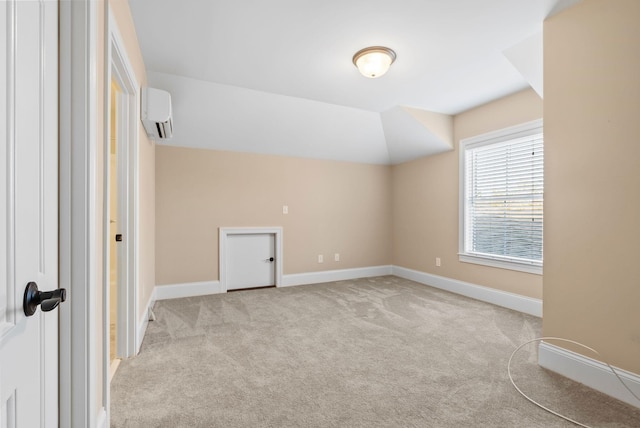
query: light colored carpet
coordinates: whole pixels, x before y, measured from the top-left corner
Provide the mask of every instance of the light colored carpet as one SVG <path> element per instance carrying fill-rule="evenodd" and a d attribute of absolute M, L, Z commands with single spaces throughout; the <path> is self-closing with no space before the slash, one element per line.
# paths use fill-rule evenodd
<path fill-rule="evenodd" d="M 111 384 L 111 427 L 124 427 L 569 427 L 574 426 L 529 404 L 510 385 L 506 372 L 506 363 L 515 346 L 540 335 L 540 319 L 390 276 L 382 277 L 287 288 L 256 290 L 157 302 L 154 311 L 158 321 L 150 322 L 139 357 L 122 362 Z M 520 387 L 544 404 L 586 424 L 599 427 L 640 427 L 640 411 L 538 367 L 535 343 L 529 346 L 514 360 L 513 374 Z"/>

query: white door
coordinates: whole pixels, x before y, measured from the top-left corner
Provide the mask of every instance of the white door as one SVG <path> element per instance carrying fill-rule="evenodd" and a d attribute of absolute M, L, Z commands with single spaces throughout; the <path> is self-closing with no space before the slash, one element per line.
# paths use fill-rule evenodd
<path fill-rule="evenodd" d="M 227 236 L 227 290 L 241 289 L 258 287 L 275 286 L 275 235 L 270 233 L 262 234 L 232 234 Z"/>
<path fill-rule="evenodd" d="M 45 300 L 30 317 L 25 315 L 23 297 L 28 283 L 35 282 L 40 292 L 58 289 L 58 172 L 58 101 L 58 1 L 2 0 L 0 6 L 0 427 L 58 427 L 58 310 L 54 308 L 55 296 L 39 295 Z M 53 309 L 43 313 L 42 308 Z"/>

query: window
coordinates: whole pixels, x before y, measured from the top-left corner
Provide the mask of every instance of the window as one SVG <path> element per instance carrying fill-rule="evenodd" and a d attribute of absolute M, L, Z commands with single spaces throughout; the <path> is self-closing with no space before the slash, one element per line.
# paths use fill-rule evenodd
<path fill-rule="evenodd" d="M 541 274 L 543 258 L 543 136 L 542 121 L 536 121 L 519 126 L 463 140 L 460 146 L 460 210 L 460 261 L 480 264 Z"/>

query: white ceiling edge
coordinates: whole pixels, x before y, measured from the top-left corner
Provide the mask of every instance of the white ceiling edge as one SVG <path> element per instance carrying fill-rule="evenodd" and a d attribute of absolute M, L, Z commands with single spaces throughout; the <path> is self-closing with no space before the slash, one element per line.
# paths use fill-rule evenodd
<path fill-rule="evenodd" d="M 581 0 L 558 0 L 554 7 L 553 7 L 547 15 L 545 19 L 547 19 L 553 16 L 558 14 L 563 11 L 583 1 Z"/>
<path fill-rule="evenodd" d="M 518 71 L 529 84 L 538 94 L 543 99 L 543 33 L 540 32 L 525 39 L 513 46 L 503 51 L 504 55 Z"/>
<path fill-rule="evenodd" d="M 452 116 L 423 111 L 402 106 L 398 106 L 380 114 L 389 152 L 390 163 L 395 165 L 422 157 L 453 150 L 452 132 Z"/>
<path fill-rule="evenodd" d="M 542 99 L 543 97 L 543 77 L 544 73 L 543 68 L 543 33 L 539 32 L 504 50 L 503 54 Z M 583 0 L 559 0 L 546 16 L 546 19 L 558 14 L 563 11 L 580 3 Z"/>
<path fill-rule="evenodd" d="M 163 73 L 148 71 L 148 86 L 166 90 L 172 95 L 174 131 L 173 139 L 159 143 L 165 145 L 321 159 L 374 164 L 389 164 L 390 160 L 379 113 L 359 109 L 214 83 Z"/>

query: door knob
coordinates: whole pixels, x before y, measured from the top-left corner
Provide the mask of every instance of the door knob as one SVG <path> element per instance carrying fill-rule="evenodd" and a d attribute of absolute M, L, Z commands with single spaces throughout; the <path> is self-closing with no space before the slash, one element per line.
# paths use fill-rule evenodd
<path fill-rule="evenodd" d="M 38 290 L 38 285 L 34 282 L 30 282 L 26 285 L 23 302 L 23 308 L 26 316 L 32 316 L 36 311 L 38 305 L 41 305 L 42 311 L 47 312 L 53 310 L 62 302 L 66 301 L 66 289 L 62 288 L 55 290 L 42 292 Z"/>
<path fill-rule="evenodd" d="M 265 262 L 272 262 L 274 261 L 274 257 L 269 257 L 271 258 L 265 259 Z"/>

